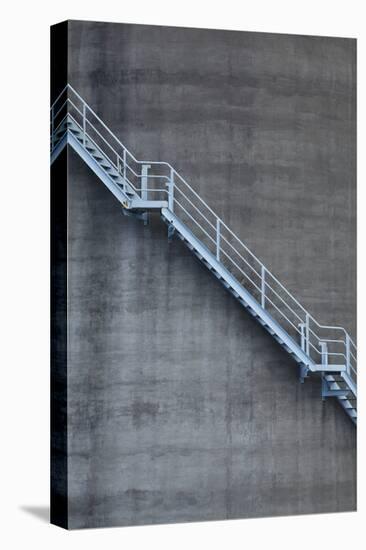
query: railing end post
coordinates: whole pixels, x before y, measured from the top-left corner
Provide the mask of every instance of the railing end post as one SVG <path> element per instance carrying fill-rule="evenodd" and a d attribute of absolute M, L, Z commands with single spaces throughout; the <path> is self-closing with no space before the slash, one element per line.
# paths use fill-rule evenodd
<path fill-rule="evenodd" d="M 346 333 L 346 369 L 348 374 L 350 375 L 351 368 L 350 361 L 350 338 L 348 333 Z"/>
<path fill-rule="evenodd" d="M 319 345 L 321 349 L 321 356 L 322 366 L 326 368 L 328 365 L 328 346 L 326 342 L 320 341 L 319 340 Z"/>
<path fill-rule="evenodd" d="M 143 200 L 147 200 L 148 198 L 148 190 L 147 192 L 148 186 L 148 172 L 151 167 L 151 165 L 147 164 L 143 164 L 141 168 L 141 188 L 140 192 L 142 201 Z"/>
<path fill-rule="evenodd" d="M 171 166 L 170 173 L 170 177 L 168 185 L 168 207 L 171 212 L 175 211 L 174 210 L 174 170 Z"/>

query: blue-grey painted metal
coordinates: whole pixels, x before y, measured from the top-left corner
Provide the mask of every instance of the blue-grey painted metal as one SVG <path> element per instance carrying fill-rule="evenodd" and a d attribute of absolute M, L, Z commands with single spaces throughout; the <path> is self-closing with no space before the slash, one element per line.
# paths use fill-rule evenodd
<path fill-rule="evenodd" d="M 319 373 L 322 379 L 322 398 L 336 397 L 352 420 L 356 423 L 357 415 L 357 349 L 353 340 L 343 327 L 322 325 L 310 314 L 211 208 L 172 166 L 166 162 L 139 160 L 128 150 L 73 88 L 68 84 L 51 106 L 51 163 L 55 161 L 67 143 L 73 148 L 117 199 L 126 214 L 135 215 L 146 222 L 148 210 L 157 210 L 168 225 L 168 238 L 176 234 L 236 298 L 292 357 L 300 365 L 300 380 L 303 382 L 308 373 Z"/>
<path fill-rule="evenodd" d="M 181 222 L 178 217 L 168 209 L 163 208 L 161 212 L 163 218 L 168 224 L 174 226 L 176 232 L 180 237 L 204 264 L 208 267 L 230 292 L 232 292 L 239 301 L 266 329 L 288 352 L 292 354 L 297 362 L 306 364 L 309 369 L 314 372 L 320 370 L 301 349 L 301 348 L 264 308 L 263 309 L 257 301 L 216 258 L 189 229 L 186 225 Z"/>

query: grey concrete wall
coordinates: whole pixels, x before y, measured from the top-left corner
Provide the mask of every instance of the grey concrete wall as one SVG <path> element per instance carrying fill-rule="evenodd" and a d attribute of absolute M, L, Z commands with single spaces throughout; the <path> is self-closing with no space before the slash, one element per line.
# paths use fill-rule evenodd
<path fill-rule="evenodd" d="M 122 215 L 119 205 L 79 158 L 69 151 L 68 178 L 69 221 L 68 246 L 69 333 L 68 396 L 68 482 L 69 528 L 355 510 L 355 428 L 336 402 L 321 402 L 319 379 L 308 380 L 300 386 L 296 365 L 179 242 L 167 243 L 166 229 L 157 215 L 147 227 Z M 77 22 L 69 22 L 69 81 L 138 157 L 170 161 L 321 322 L 343 324 L 355 335 L 355 44 L 353 40 Z"/>

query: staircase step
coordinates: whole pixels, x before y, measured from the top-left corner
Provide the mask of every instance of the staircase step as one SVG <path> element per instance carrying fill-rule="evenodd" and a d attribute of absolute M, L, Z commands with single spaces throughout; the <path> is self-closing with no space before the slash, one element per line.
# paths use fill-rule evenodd
<path fill-rule="evenodd" d="M 317 367 L 317 371 L 322 372 L 335 372 L 333 373 L 341 372 L 345 372 L 346 370 L 346 366 L 344 365 L 327 365 L 317 364 L 316 367 Z"/>
<path fill-rule="evenodd" d="M 341 387 L 341 389 L 345 389 L 349 387 L 348 386 L 347 383 L 343 380 L 341 381 L 327 381 L 327 384 L 330 389 L 337 389 Z"/>
<path fill-rule="evenodd" d="M 64 125 L 58 129 L 53 135 L 55 136 L 53 137 L 61 135 L 65 133 L 67 129 L 65 125 Z"/>
<path fill-rule="evenodd" d="M 343 383 L 345 382 L 343 378 L 339 377 L 340 376 L 335 377 L 336 375 L 336 373 L 335 372 L 335 376 L 332 376 L 332 380 L 328 380 L 328 377 L 329 375 L 325 377 L 327 381 L 327 382 L 332 383 L 336 383 L 338 384 Z"/>

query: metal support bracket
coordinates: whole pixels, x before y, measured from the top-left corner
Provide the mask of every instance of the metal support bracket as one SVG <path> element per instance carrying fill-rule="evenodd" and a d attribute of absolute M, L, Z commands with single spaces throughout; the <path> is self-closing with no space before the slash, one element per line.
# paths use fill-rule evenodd
<path fill-rule="evenodd" d="M 327 396 L 327 394 L 329 390 L 327 383 L 324 377 L 325 376 L 322 376 L 321 393 L 323 402 L 324 402 Z"/>
<path fill-rule="evenodd" d="M 127 208 L 122 208 L 122 211 L 123 215 L 130 217 L 132 217 L 139 220 L 144 221 L 144 225 L 146 225 L 146 212 L 144 212 L 133 210 L 125 209 Z"/>
<path fill-rule="evenodd" d="M 300 365 L 300 376 L 299 376 L 301 384 L 302 383 L 304 383 L 306 377 L 307 379 L 309 371 L 309 370 L 308 366 L 304 365 Z"/>
<path fill-rule="evenodd" d="M 175 228 L 173 224 L 169 224 L 168 227 L 168 242 L 171 242 L 175 233 Z"/>

